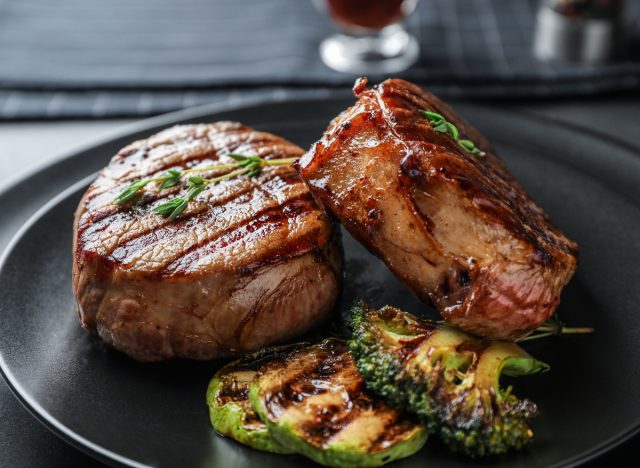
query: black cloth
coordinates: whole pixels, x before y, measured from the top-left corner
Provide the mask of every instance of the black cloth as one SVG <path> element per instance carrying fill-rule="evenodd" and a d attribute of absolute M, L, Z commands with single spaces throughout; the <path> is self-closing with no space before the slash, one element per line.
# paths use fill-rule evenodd
<path fill-rule="evenodd" d="M 327 16 L 319 12 L 309 0 L 0 0 L 0 118 L 43 117 L 103 117 L 119 115 L 148 115 L 203 102 L 228 101 L 228 88 L 233 87 L 239 95 L 248 90 L 271 98 L 303 88 L 350 87 L 355 76 L 335 72 L 322 65 L 317 52 L 318 43 L 335 28 Z M 559 96 L 632 89 L 640 87 L 640 56 L 598 66 L 540 63 L 531 54 L 537 0 L 422 0 L 406 24 L 421 44 L 420 63 L 399 76 L 427 85 L 441 95 L 459 97 Z M 631 32 L 638 34 L 640 0 L 630 0 L 626 17 Z M 629 48 L 631 54 L 638 48 L 636 43 Z"/>

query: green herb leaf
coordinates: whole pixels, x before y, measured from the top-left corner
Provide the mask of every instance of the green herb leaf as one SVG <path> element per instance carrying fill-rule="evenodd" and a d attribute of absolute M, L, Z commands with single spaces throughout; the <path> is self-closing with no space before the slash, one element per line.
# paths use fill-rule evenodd
<path fill-rule="evenodd" d="M 448 133 L 448 131 L 447 122 L 442 122 L 438 124 L 433 126 L 433 129 L 441 133 Z"/>
<path fill-rule="evenodd" d="M 149 179 L 138 179 L 133 182 L 122 192 L 114 199 L 114 204 L 123 204 L 131 200 L 137 195 L 139 191 L 143 189 L 150 181 Z"/>
<path fill-rule="evenodd" d="M 458 144 L 463 148 L 474 155 L 479 157 L 483 157 L 487 154 L 486 153 L 478 149 L 472 141 L 468 140 L 460 140 L 459 139 Z"/>
<path fill-rule="evenodd" d="M 422 109 L 419 112 L 432 123 L 436 122 L 445 121 L 446 119 L 440 114 L 430 111 Z"/>
<path fill-rule="evenodd" d="M 252 156 L 244 155 L 236 153 L 229 153 L 228 156 L 234 159 L 239 162 L 238 166 L 243 167 L 247 166 L 252 163 L 256 163 L 260 164 L 263 160 L 258 156 Z"/>
<path fill-rule="evenodd" d="M 475 149 L 475 145 L 472 141 L 462 139 L 464 140 L 459 140 L 458 143 L 461 147 L 468 151 L 472 151 Z"/>
<path fill-rule="evenodd" d="M 457 141 L 459 137 L 459 133 L 458 130 L 454 125 L 449 122 L 445 122 L 446 127 L 447 125 L 448 132 L 453 139 Z"/>
<path fill-rule="evenodd" d="M 191 201 L 204 190 L 208 183 L 208 180 L 201 177 L 190 177 L 188 185 L 188 190 L 186 196 L 187 201 Z"/>
<path fill-rule="evenodd" d="M 237 153 L 235 153 L 231 152 L 233 153 L 228 153 L 228 156 L 232 158 L 237 161 L 243 161 L 247 160 L 251 158 L 251 156 L 244 155 Z"/>
<path fill-rule="evenodd" d="M 182 177 L 183 173 L 179 170 L 171 169 L 161 177 L 162 182 L 159 186 L 159 190 L 163 190 L 174 186 L 178 184 Z"/>
<path fill-rule="evenodd" d="M 179 198 L 175 198 L 159 205 L 154 208 L 154 212 L 162 216 L 167 218 L 171 221 L 175 220 L 186 209 L 188 205 L 188 200 L 180 197 Z"/>
<path fill-rule="evenodd" d="M 515 342 L 520 342 L 534 340 L 544 338 L 551 336 L 555 336 L 571 334 L 589 334 L 594 332 L 594 329 L 590 327 L 568 327 L 558 319 L 557 315 L 554 316 L 535 329 L 519 339 Z"/>
<path fill-rule="evenodd" d="M 247 175 L 248 177 L 252 177 L 258 175 L 262 172 L 262 166 L 260 162 L 252 162 L 245 167 L 248 169 Z"/>
<path fill-rule="evenodd" d="M 475 144 L 471 141 L 466 139 L 459 139 L 459 131 L 455 125 L 448 121 L 440 114 L 430 111 L 421 108 L 418 112 L 429 121 L 435 131 L 448 134 L 452 139 L 458 143 L 458 145 L 475 156 L 480 157 L 484 157 L 486 153 L 477 148 Z"/>
<path fill-rule="evenodd" d="M 207 181 L 208 180 L 204 178 L 199 176 L 192 176 L 191 178 L 190 176 L 188 183 L 188 187 L 204 185 Z"/>
<path fill-rule="evenodd" d="M 192 187 L 187 191 L 186 196 L 187 201 L 191 201 L 192 200 L 204 190 L 205 186 L 194 186 L 196 187 Z"/>

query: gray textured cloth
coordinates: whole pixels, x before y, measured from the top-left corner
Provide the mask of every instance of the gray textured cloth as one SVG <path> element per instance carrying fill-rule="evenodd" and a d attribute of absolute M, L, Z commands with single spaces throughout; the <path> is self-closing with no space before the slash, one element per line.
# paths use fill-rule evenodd
<path fill-rule="evenodd" d="M 305 0 L 0 0 L 0 118 L 43 117 L 74 117 L 152 114 L 203 102 L 226 101 L 229 86 L 270 97 L 298 92 L 299 87 L 349 87 L 355 76 L 335 72 L 322 65 L 317 52 L 318 42 L 332 30 L 332 23 Z M 422 0 L 407 24 L 422 46 L 420 63 L 400 76 L 428 85 L 441 95 L 476 97 L 570 95 L 639 88 L 640 79 L 640 56 L 599 67 L 539 63 L 530 55 L 537 0 Z M 633 31 L 638 31 L 637 11 L 640 1 L 629 1 L 629 22 Z"/>

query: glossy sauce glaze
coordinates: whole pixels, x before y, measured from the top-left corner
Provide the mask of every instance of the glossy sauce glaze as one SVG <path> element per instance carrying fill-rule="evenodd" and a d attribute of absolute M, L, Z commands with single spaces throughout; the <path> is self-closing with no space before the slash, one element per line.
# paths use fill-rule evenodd
<path fill-rule="evenodd" d="M 357 103 L 334 119 L 324 135 L 298 163 L 299 171 L 316 198 L 358 239 L 386 262 L 390 269 L 422 298 L 434 304 L 444 318 L 475 334 L 498 338 L 517 338 L 541 324 L 551 316 L 559 303 L 561 290 L 576 270 L 578 247 L 555 227 L 544 212 L 533 202 L 497 156 L 487 139 L 443 102 L 413 84 L 397 79 L 388 80 L 370 90 L 362 78 L 354 86 Z M 463 149 L 450 135 L 435 130 L 420 110 L 438 113 L 455 126 L 461 139 L 470 140 L 486 155 L 480 158 Z"/>

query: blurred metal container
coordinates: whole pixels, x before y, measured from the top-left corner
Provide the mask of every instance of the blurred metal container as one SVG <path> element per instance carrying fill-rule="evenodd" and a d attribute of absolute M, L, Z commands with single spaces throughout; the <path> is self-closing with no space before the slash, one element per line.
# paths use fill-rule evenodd
<path fill-rule="evenodd" d="M 624 40 L 623 16 L 624 0 L 545 0 L 539 9 L 534 40 L 534 55 L 541 60 L 552 60 L 576 62 L 593 64 L 608 61 L 618 56 L 621 51 Z"/>

